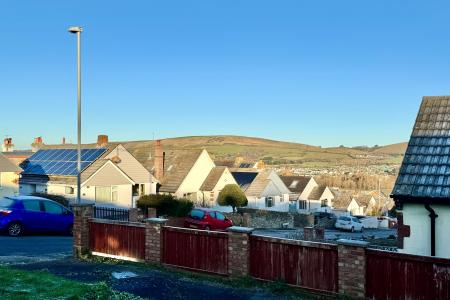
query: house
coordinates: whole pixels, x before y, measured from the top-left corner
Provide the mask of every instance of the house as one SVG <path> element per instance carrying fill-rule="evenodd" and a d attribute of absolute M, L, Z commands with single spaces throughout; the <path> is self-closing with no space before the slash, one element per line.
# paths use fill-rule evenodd
<path fill-rule="evenodd" d="M 393 191 L 391 196 L 395 202 L 397 211 L 398 227 L 398 242 L 401 252 L 422 255 L 436 256 L 450 259 L 450 237 L 449 233 L 450 223 L 450 96 L 432 96 L 423 98 Z"/>
<path fill-rule="evenodd" d="M 145 194 L 155 193 L 157 182 L 146 168 L 120 144 L 108 143 L 99 139 L 98 143 L 94 146 L 83 145 L 81 168 L 81 198 L 85 201 L 94 201 L 103 205 L 109 205 L 123 207 L 133 207 L 137 198 Z M 20 188 L 20 194 L 27 195 L 37 192 L 44 193 L 62 195 L 71 200 L 76 199 L 77 169 L 77 150 L 72 146 L 66 145 L 46 146 L 40 149 L 21 164 L 23 171 L 19 180 Z"/>
<path fill-rule="evenodd" d="M 232 172 L 232 174 L 238 184 L 244 192 L 247 197 L 248 203 L 247 207 L 252 208 L 279 211 L 289 211 L 289 196 L 290 192 L 279 176 L 272 170 L 265 170 L 261 171 L 240 171 Z"/>
<path fill-rule="evenodd" d="M 217 200 L 219 194 L 224 187 L 229 184 L 238 184 L 230 171 L 227 167 L 219 166 L 212 169 L 200 188 L 201 195 L 202 197 L 201 206 L 206 207 L 211 207 L 215 209 L 220 211 L 231 212 L 232 208 L 229 206 L 222 206 L 218 205 Z"/>
<path fill-rule="evenodd" d="M 281 179 L 291 192 L 291 201 L 296 208 L 297 209 L 303 212 L 309 212 L 324 211 L 329 212 L 332 208 L 332 203 L 335 196 L 334 195 L 329 188 L 324 185 L 320 185 L 310 176 L 280 176 Z"/>
<path fill-rule="evenodd" d="M 338 189 L 332 189 L 332 192 L 335 196 L 333 203 L 333 212 L 338 211 L 346 211 L 352 215 L 356 215 L 361 216 L 369 215 L 375 212 L 377 207 L 377 201 L 372 195 L 364 193 L 356 193 L 352 191 L 342 191 Z"/>
<path fill-rule="evenodd" d="M 22 170 L 11 161 L 4 155 L 0 153 L 0 197 L 11 196 L 17 195 L 19 190 L 18 179 L 19 181 L 19 175 Z"/>

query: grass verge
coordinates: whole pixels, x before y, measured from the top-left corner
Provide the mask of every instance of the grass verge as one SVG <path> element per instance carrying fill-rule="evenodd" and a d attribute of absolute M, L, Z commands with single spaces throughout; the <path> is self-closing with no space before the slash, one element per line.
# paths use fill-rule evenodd
<path fill-rule="evenodd" d="M 142 298 L 126 293 L 122 293 L 112 290 L 104 283 L 86 284 L 73 281 L 58 277 L 44 271 L 24 271 L 0 266 L 0 299 L 22 300 L 27 299 L 67 299 L 74 300 L 78 299 L 95 300 L 137 300 Z"/>

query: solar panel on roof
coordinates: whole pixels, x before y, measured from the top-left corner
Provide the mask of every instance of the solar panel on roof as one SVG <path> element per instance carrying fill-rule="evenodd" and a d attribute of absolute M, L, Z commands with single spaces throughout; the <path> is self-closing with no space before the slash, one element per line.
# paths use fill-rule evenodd
<path fill-rule="evenodd" d="M 72 176 L 77 175 L 77 149 L 49 149 L 47 150 L 40 150 L 27 159 L 21 166 L 23 170 L 23 174 L 36 175 L 59 175 Z M 81 170 L 83 171 L 98 158 L 105 153 L 106 149 L 101 148 L 99 149 L 81 149 Z"/>

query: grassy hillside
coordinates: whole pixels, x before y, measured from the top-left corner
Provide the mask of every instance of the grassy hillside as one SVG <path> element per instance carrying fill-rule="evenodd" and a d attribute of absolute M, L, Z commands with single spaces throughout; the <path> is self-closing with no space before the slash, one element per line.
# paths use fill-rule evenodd
<path fill-rule="evenodd" d="M 404 152 L 406 148 L 406 143 L 397 144 L 384 146 L 376 148 L 359 149 L 343 147 L 324 148 L 297 143 L 277 141 L 259 138 L 236 136 L 195 136 L 191 137 L 172 138 L 163 140 L 163 147 L 166 149 L 186 149 L 205 148 L 216 160 L 234 160 L 236 156 L 241 156 L 247 161 L 254 161 L 262 159 L 268 164 L 275 165 L 284 164 L 297 165 L 301 167 L 351 166 L 377 165 L 392 164 L 400 164 Z M 153 150 L 153 141 L 135 141 L 122 143 L 136 154 Z"/>

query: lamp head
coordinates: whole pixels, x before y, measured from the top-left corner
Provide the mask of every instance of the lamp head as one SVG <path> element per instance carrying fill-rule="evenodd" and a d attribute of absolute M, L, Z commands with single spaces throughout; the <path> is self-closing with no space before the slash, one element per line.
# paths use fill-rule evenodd
<path fill-rule="evenodd" d="M 78 26 L 73 26 L 69 27 L 68 31 L 71 33 L 81 33 L 83 31 L 82 27 Z"/>

